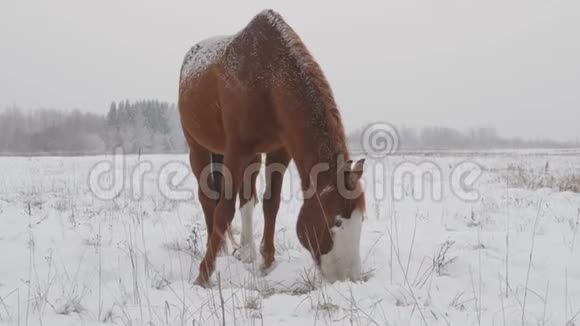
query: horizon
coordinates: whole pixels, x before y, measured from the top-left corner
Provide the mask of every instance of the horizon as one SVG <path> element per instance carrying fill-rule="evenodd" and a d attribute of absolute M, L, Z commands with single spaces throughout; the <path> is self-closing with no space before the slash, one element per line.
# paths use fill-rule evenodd
<path fill-rule="evenodd" d="M 549 142 L 557 145 L 576 146 L 580 145 L 580 137 L 573 139 L 556 139 L 547 137 L 533 136 L 529 137 L 525 136 L 515 135 L 508 136 L 498 131 L 496 127 L 492 125 L 483 125 L 463 126 L 424 124 L 402 124 L 393 125 L 397 131 L 409 128 L 415 132 L 420 132 L 425 129 L 436 128 L 450 129 L 461 133 L 465 136 L 469 133 L 479 129 L 493 129 L 499 139 L 511 141 L 533 142 Z M 42 111 L 51 111 L 65 113 L 71 113 L 77 111 L 81 113 L 85 113 L 92 114 L 106 118 L 109 109 L 102 111 L 86 111 L 79 108 L 62 108 L 48 107 L 24 108 L 17 105 L 11 105 L 4 108 L 0 108 L 0 114 L 15 109 L 25 114 L 33 114 Z M 364 122 L 359 125 L 350 126 L 345 128 L 346 137 L 350 137 L 359 133 L 374 122 Z M 138 99 L 124 99 L 117 101 L 110 101 L 109 106 L 113 103 L 119 104 L 121 102 L 128 101 L 131 103 L 135 103 L 143 101 L 158 101 L 169 105 L 176 106 L 176 103 L 168 102 L 153 98 L 142 98 Z"/>
<path fill-rule="evenodd" d="M 491 139 L 495 139 L 495 145 L 488 145 L 483 147 L 491 149 L 502 149 L 506 148 L 521 149 L 544 148 L 548 149 L 573 148 L 580 146 L 580 139 L 570 140 L 559 140 L 547 138 L 538 138 L 515 136 L 507 136 L 500 133 L 494 126 L 488 125 L 479 125 L 461 128 L 456 126 L 428 124 L 422 125 L 412 125 L 406 124 L 392 125 L 387 122 L 387 126 L 381 128 L 392 128 L 391 133 L 396 134 L 396 138 L 403 142 L 407 142 L 405 136 L 409 136 L 412 141 L 417 137 L 421 137 L 422 132 L 432 132 L 449 131 L 459 133 L 455 136 L 467 138 L 474 137 L 474 133 L 484 132 L 491 133 Z M 47 114 L 66 114 L 53 121 L 53 123 L 62 123 L 66 120 L 67 116 L 77 112 L 84 114 L 89 114 L 101 119 L 107 120 L 110 113 L 110 109 L 113 105 L 117 110 L 120 103 L 126 103 L 139 106 L 144 103 L 151 102 L 167 105 L 169 109 L 176 108 L 176 103 L 167 102 L 152 98 L 134 100 L 126 99 L 111 102 L 109 108 L 106 112 L 96 112 L 84 111 L 77 108 L 70 109 L 48 108 L 23 109 L 17 106 L 10 106 L 0 110 L 0 116 L 4 113 L 8 113 L 10 118 L 10 110 L 16 111 L 28 119 L 34 120 L 39 115 L 45 116 Z M 358 138 L 362 137 L 365 132 L 373 129 L 373 125 L 380 125 L 386 122 L 376 122 L 365 123 L 345 130 L 345 133 L 350 142 L 354 141 L 359 142 Z M 449 144 L 449 149 L 457 148 L 457 145 Z M 425 146 L 424 150 L 437 150 Z M 498 142 L 508 142 L 500 146 Z M 143 110 L 142 106 L 138 111 Z M 174 115 L 177 117 L 177 110 Z M 477 147 L 472 150 L 479 150 Z"/>

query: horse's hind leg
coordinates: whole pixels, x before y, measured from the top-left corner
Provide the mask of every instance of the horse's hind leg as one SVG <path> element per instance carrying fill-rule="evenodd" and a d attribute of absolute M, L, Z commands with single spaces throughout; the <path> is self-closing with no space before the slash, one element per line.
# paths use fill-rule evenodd
<path fill-rule="evenodd" d="M 213 226 L 208 245 L 205 255 L 199 266 L 199 273 L 195 283 L 202 286 L 207 286 L 212 273 L 215 269 L 215 264 L 217 253 L 222 244 L 225 239 L 225 233 L 231 222 L 234 216 L 236 199 L 242 182 L 244 169 L 252 159 L 254 154 L 248 154 L 239 151 L 237 146 L 230 146 L 224 156 L 224 178 L 222 181 L 222 189 L 220 199 L 214 211 L 213 220 Z"/>
<path fill-rule="evenodd" d="M 218 202 L 221 190 L 221 175 L 218 171 L 214 171 L 216 167 L 220 166 L 223 158 L 219 155 L 213 154 L 199 144 L 190 142 L 190 164 L 193 172 L 198 182 L 198 198 L 201 204 L 203 210 L 206 223 L 207 233 L 207 238 L 208 244 L 213 227 L 213 216 L 215 208 Z"/>
<path fill-rule="evenodd" d="M 244 171 L 241 188 L 239 194 L 239 200 L 242 230 L 241 233 L 241 246 L 237 252 L 236 257 L 246 264 L 254 261 L 256 257 L 256 250 L 253 235 L 253 213 L 256 202 L 256 182 L 261 166 L 261 155 L 257 154 L 254 158 L 247 166 Z"/>
<path fill-rule="evenodd" d="M 266 271 L 271 268 L 274 261 L 275 253 L 274 237 L 275 233 L 276 218 L 279 208 L 281 197 L 281 192 L 284 174 L 290 161 L 291 157 L 285 149 L 280 150 L 267 154 L 266 163 L 266 188 L 263 200 L 264 224 L 264 229 L 261 247 L 261 254 L 263 258 L 263 270 Z"/>

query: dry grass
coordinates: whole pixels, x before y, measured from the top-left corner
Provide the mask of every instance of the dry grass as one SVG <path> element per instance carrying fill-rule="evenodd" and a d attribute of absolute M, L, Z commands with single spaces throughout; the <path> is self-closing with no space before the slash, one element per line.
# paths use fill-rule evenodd
<path fill-rule="evenodd" d="M 509 165 L 504 176 L 507 181 L 508 185 L 512 187 L 534 190 L 544 188 L 556 189 L 561 192 L 570 191 L 568 192 L 580 193 L 580 175 L 574 174 L 565 174 L 557 175 L 551 172 L 549 166 L 549 160 L 545 165 L 543 169 L 533 169 L 527 168 L 517 165 Z"/>
<path fill-rule="evenodd" d="M 449 250 L 455 243 L 455 241 L 448 240 L 441 244 L 436 254 L 432 257 L 433 269 L 436 271 L 437 275 L 447 275 L 447 269 L 449 265 L 455 261 L 456 257 L 449 258 L 447 254 Z"/>
<path fill-rule="evenodd" d="M 74 313 L 80 314 L 81 313 L 85 311 L 85 309 L 83 305 L 82 304 L 82 297 L 80 296 L 72 296 L 66 301 L 58 308 L 56 309 L 56 313 L 59 314 L 64 315 L 68 315 Z"/>

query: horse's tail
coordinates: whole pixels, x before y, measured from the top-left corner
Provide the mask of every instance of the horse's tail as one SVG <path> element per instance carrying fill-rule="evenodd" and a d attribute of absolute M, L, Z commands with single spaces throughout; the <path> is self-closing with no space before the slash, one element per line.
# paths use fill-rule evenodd
<path fill-rule="evenodd" d="M 222 182 L 223 176 L 222 172 L 224 156 L 222 154 L 212 153 L 211 156 L 211 160 L 212 182 L 213 184 L 212 189 L 221 195 Z M 234 247 L 235 248 L 239 248 L 240 244 L 236 241 L 233 235 L 231 227 L 228 227 L 226 232 L 229 239 Z"/>
<path fill-rule="evenodd" d="M 221 197 L 221 191 L 223 175 L 222 172 L 224 156 L 221 154 L 211 153 L 211 160 L 212 184 L 212 189 L 218 193 Z"/>

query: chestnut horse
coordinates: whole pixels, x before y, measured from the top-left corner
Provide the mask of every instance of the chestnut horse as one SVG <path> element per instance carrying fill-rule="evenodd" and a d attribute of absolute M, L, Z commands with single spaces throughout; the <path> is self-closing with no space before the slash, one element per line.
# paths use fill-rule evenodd
<path fill-rule="evenodd" d="M 179 89 L 179 109 L 183 130 L 190 149 L 190 164 L 199 185 L 198 194 L 205 216 L 208 234 L 207 250 L 200 264 L 196 284 L 206 287 L 215 268 L 215 261 L 235 212 L 236 197 L 239 196 L 242 220 L 241 249 L 243 261 L 252 261 L 255 257 L 252 224 L 253 208 L 256 202 L 255 182 L 259 169 L 249 167 L 261 164 L 261 154 L 266 153 L 266 188 L 263 202 L 264 226 L 261 250 L 264 271 L 271 267 L 275 258 L 274 236 L 284 172 L 292 158 L 300 176 L 304 200 L 297 221 L 297 235 L 302 245 L 309 251 L 324 277 L 330 281 L 348 279 L 355 280 L 360 277 L 360 235 L 365 205 L 360 181 L 364 160 L 353 163 L 349 159 L 343 126 L 331 89 L 322 71 L 299 37 L 277 12 L 265 10 L 254 17 L 248 25 L 235 35 L 208 39 L 197 44 L 186 54 L 181 71 Z"/>

